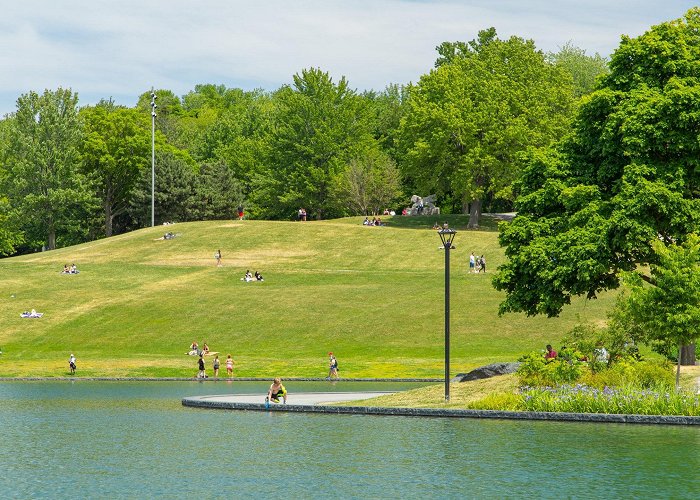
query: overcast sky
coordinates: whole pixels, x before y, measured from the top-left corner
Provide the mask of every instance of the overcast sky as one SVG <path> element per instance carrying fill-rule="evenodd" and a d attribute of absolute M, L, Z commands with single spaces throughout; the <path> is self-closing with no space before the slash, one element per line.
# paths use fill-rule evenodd
<path fill-rule="evenodd" d="M 334 77 L 346 76 L 352 88 L 382 90 L 387 84 L 414 82 L 431 68 L 436 57 L 435 48 L 442 41 L 472 40 L 479 30 L 494 26 L 502 39 L 511 35 L 533 39 L 540 50 L 555 51 L 568 41 L 592 54 L 611 55 L 623 35 L 638 36 L 654 24 L 681 17 L 695 2 L 682 0 L 267 0 L 259 2 L 232 0 L 3 0 L 0 15 L 0 116 L 15 110 L 16 98 L 29 91 L 68 87 L 79 93 L 80 105 L 94 104 L 102 98 L 112 98 L 118 103 L 132 107 L 141 93 L 153 87 L 169 89 L 181 96 L 200 83 L 224 84 L 228 87 L 276 89 L 305 67 L 319 67 Z"/>

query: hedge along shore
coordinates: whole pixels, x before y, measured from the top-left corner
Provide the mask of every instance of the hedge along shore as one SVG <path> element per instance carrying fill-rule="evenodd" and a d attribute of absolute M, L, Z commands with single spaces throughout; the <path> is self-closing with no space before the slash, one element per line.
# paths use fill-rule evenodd
<path fill-rule="evenodd" d="M 651 424 L 664 425 L 700 425 L 700 417 L 694 416 L 672 416 L 582 413 L 546 412 L 522 412 L 487 410 L 412 408 L 375 407 L 357 406 L 293 405 L 276 405 L 267 407 L 263 404 L 249 403 L 239 403 L 208 400 L 201 396 L 182 398 L 182 406 L 201 408 L 252 411 L 274 411 L 306 413 L 397 416 L 455 418 L 480 418 L 518 420 L 563 421 L 605 423 Z"/>

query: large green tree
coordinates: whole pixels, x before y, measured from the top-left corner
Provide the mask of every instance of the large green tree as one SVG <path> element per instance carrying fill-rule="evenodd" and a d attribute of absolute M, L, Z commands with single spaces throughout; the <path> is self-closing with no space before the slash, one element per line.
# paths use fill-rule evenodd
<path fill-rule="evenodd" d="M 606 58 L 597 53 L 591 56 L 587 55 L 585 50 L 575 46 L 571 42 L 567 42 L 557 52 L 549 53 L 547 56 L 548 60 L 571 74 L 574 84 L 574 93 L 577 98 L 593 91 L 598 78 L 608 73 L 608 62 Z"/>
<path fill-rule="evenodd" d="M 269 139 L 270 154 L 267 170 L 258 177 L 258 183 L 251 195 L 263 216 L 284 218 L 293 216 L 299 207 L 305 207 L 311 217 L 324 218 L 343 215 L 346 210 L 341 193 L 342 178 L 348 161 L 362 152 L 375 146 L 375 141 L 371 133 L 369 109 L 365 100 L 349 87 L 348 83 L 343 77 L 335 84 L 329 74 L 318 69 L 306 69 L 295 75 L 293 87 L 283 87 L 274 96 L 274 129 Z"/>
<path fill-rule="evenodd" d="M 647 284 L 636 272 L 629 275 L 630 292 L 622 301 L 621 308 L 625 313 L 618 315 L 618 320 L 644 332 L 643 339 L 655 346 L 660 352 L 670 352 L 672 348 L 677 348 L 676 388 L 679 386 L 680 370 L 682 359 L 682 346 L 690 345 L 700 337 L 700 258 L 700 237 L 691 233 L 681 245 L 665 245 L 662 241 L 656 240 L 651 245 L 658 259 L 656 263 L 650 266 L 649 273 L 651 284 Z"/>
<path fill-rule="evenodd" d="M 151 134 L 150 125 L 143 114 L 135 110 L 116 106 L 109 102 L 103 102 L 95 106 L 81 109 L 81 116 L 83 120 L 84 136 L 81 147 L 83 166 L 83 171 L 93 180 L 97 198 L 101 201 L 104 220 L 104 232 L 107 237 L 112 236 L 114 218 L 127 211 L 134 186 L 142 171 L 150 166 L 151 154 Z"/>
<path fill-rule="evenodd" d="M 81 129 L 78 113 L 78 96 L 69 89 L 60 88 L 54 91 L 45 90 L 41 95 L 33 91 L 18 97 L 17 110 L 12 116 L 7 157 L 7 187 L 12 205 L 21 219 L 19 223 L 31 241 L 43 242 L 49 250 L 56 248 L 57 233 L 76 235 L 80 240 L 79 229 L 89 223 L 85 206 L 94 202 L 89 181 L 79 172 L 80 162 L 79 147 L 81 139 Z M 74 238 L 68 238 L 66 243 L 75 243 Z"/>
<path fill-rule="evenodd" d="M 497 198 L 510 199 L 510 186 L 520 173 L 519 153 L 532 146 L 546 146 L 563 135 L 573 114 L 572 77 L 560 68 L 547 62 L 544 54 L 536 49 L 534 42 L 516 37 L 501 41 L 492 28 L 480 32 L 477 39 L 467 43 L 444 43 L 437 48 L 440 55 L 434 70 L 422 77 L 416 86 L 411 89 L 407 112 L 402 123 L 402 135 L 405 152 L 402 163 L 406 177 L 412 178 L 422 194 L 437 193 L 470 214 L 470 226 L 477 226 L 483 201 Z"/>
<path fill-rule="evenodd" d="M 597 90 L 584 98 L 571 137 L 554 150 L 530 153 L 520 185 L 520 196 L 516 204 L 517 217 L 501 231 L 500 240 L 509 258 L 494 280 L 495 287 L 507 293 L 500 312 L 516 311 L 554 316 L 576 295 L 596 296 L 600 291 L 617 288 L 621 271 L 638 272 L 642 280 L 653 282 L 645 266 L 658 263 L 659 252 L 654 252 L 652 242 L 659 241 L 670 246 L 682 243 L 690 233 L 697 233 L 700 226 L 700 9 L 689 10 L 684 18 L 656 26 L 637 38 L 624 37 L 610 60 L 611 73 L 602 79 Z"/>

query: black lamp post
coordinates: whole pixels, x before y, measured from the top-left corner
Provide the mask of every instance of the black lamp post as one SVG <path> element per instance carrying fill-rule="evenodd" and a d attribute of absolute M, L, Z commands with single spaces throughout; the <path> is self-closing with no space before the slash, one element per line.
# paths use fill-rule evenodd
<path fill-rule="evenodd" d="M 155 186 L 155 127 L 156 109 L 157 107 L 156 102 L 157 96 L 152 87 L 150 95 L 151 97 L 151 103 L 150 103 L 152 110 L 151 116 L 152 116 L 152 172 L 151 181 L 152 179 L 151 205 L 151 224 L 153 228 L 155 224 L 155 200 L 154 196 Z"/>
<path fill-rule="evenodd" d="M 445 400 L 449 402 L 450 364 L 450 288 L 450 250 L 455 248 L 452 243 L 456 234 L 455 230 L 447 228 L 447 223 L 444 228 L 437 231 L 440 237 L 445 251 Z"/>

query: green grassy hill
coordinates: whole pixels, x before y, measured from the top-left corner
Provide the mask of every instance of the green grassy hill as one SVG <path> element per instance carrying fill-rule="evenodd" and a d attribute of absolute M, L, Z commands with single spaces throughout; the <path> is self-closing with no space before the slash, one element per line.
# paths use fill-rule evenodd
<path fill-rule="evenodd" d="M 359 218 L 315 222 L 229 221 L 186 223 L 147 229 L 56 251 L 0 260 L 0 376 L 65 376 L 69 353 L 76 353 L 80 376 L 193 376 L 196 372 L 195 358 L 184 355 L 192 341 L 205 342 L 223 358 L 230 352 L 236 361 L 236 376 L 323 376 L 328 351 L 336 352 L 342 377 L 396 376 L 438 377 L 443 375 L 444 309 L 444 255 L 430 218 L 395 218 L 385 227 L 363 227 Z M 587 320 L 602 319 L 612 297 L 576 302 L 558 319 L 527 318 L 523 315 L 497 316 L 497 307 L 503 296 L 490 287 L 494 269 L 504 260 L 492 222 L 486 231 L 459 230 L 452 253 L 451 336 L 453 373 L 490 362 L 515 359 L 521 354 L 558 340 L 580 317 Z M 467 273 L 469 252 L 486 255 L 489 272 L 477 275 Z M 266 278 L 264 283 L 245 283 L 240 280 L 246 269 L 259 270 Z M 75 262 L 81 271 L 78 275 L 60 275 L 63 265 Z M 45 313 L 41 319 L 22 319 L 20 312 L 33 309 Z M 467 219 L 450 215 L 451 226 L 460 229 Z M 224 267 L 216 268 L 214 255 L 221 248 Z M 169 230 L 179 235 L 171 240 L 157 239 Z"/>

